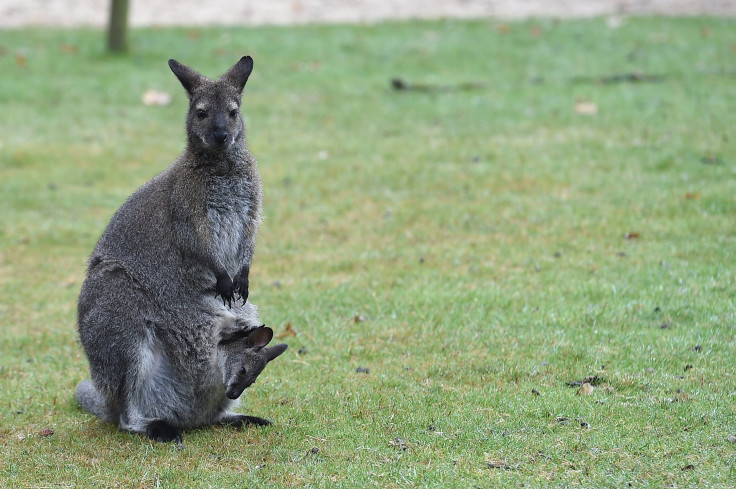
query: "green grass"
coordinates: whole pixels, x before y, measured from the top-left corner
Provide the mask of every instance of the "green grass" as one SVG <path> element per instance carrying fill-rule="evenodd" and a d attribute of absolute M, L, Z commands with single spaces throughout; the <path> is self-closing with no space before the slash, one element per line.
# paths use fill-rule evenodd
<path fill-rule="evenodd" d="M 628 19 L 616 30 L 602 20 L 499 24 L 493 21 L 388 23 L 372 26 L 135 30 L 130 56 L 105 56 L 101 32 L 81 30 L 0 31 L 0 485 L 10 487 L 566 487 L 728 487 L 736 484 L 736 417 L 736 226 L 736 23 L 732 19 Z M 259 160 L 265 188 L 265 215 L 251 277 L 251 299 L 278 334 L 289 322 L 298 335 L 284 339 L 291 347 L 244 396 L 243 412 L 275 420 L 274 427 L 237 432 L 219 427 L 186 432 L 184 449 L 122 433 L 79 410 L 73 398 L 74 385 L 89 374 L 75 331 L 75 306 L 88 255 L 113 212 L 133 190 L 167 166 L 183 147 L 186 96 L 165 63 L 170 56 L 216 77 L 246 53 L 256 58 L 244 99 L 250 147 Z M 139 100 L 148 87 L 173 93 L 170 107 L 146 107 Z M 600 77 L 639 72 L 663 77 L 655 82 L 601 83 Z M 566 383 L 598 374 L 600 382 L 590 396 L 580 396 Z M 430 89 L 397 93 L 389 87 L 394 76 Z M 578 114 L 573 108 L 581 100 L 597 104 L 595 115 Z"/>

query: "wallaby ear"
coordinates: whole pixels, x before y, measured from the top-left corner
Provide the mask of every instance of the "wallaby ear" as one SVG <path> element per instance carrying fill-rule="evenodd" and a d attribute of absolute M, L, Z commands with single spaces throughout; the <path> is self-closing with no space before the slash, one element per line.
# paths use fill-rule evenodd
<path fill-rule="evenodd" d="M 240 329 L 236 329 L 238 330 L 233 330 L 221 332 L 220 337 L 220 344 L 232 342 L 247 337 L 252 330 Z"/>
<path fill-rule="evenodd" d="M 271 328 L 264 326 L 251 331 L 247 336 L 246 341 L 247 346 L 253 348 L 261 348 L 265 346 L 270 342 L 273 337 L 273 331 Z"/>
<path fill-rule="evenodd" d="M 188 66 L 184 65 L 173 59 L 170 59 L 168 63 L 170 68 L 179 80 L 191 99 L 194 90 L 201 84 L 204 79 L 204 77 L 196 71 Z"/>
<path fill-rule="evenodd" d="M 242 92 L 243 89 L 253 69 L 253 59 L 249 56 L 244 56 L 220 78 L 225 81 Z"/>
<path fill-rule="evenodd" d="M 277 357 L 283 353 L 288 347 L 288 345 L 284 343 L 270 347 L 264 348 L 262 352 L 267 362 L 269 362 Z"/>
<path fill-rule="evenodd" d="M 269 362 L 286 351 L 289 346 L 285 343 L 279 343 L 281 344 L 267 347 L 269 348 L 264 348 L 261 352 L 265 358 L 267 363 Z"/>

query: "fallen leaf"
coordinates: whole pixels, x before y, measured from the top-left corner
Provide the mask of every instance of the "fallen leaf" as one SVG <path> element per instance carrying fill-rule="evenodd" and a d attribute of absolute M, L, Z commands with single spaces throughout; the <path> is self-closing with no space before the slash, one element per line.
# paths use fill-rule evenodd
<path fill-rule="evenodd" d="M 634 239 L 638 239 L 640 235 L 638 232 L 627 232 L 624 236 L 625 239 L 630 240 Z"/>
<path fill-rule="evenodd" d="M 194 40 L 199 39 L 201 36 L 200 32 L 197 30 L 189 30 L 187 33 L 187 38 Z"/>
<path fill-rule="evenodd" d="M 21 52 L 16 52 L 15 55 L 15 59 L 16 65 L 20 68 L 26 68 L 27 64 L 27 58 L 25 54 Z"/>
<path fill-rule="evenodd" d="M 170 104 L 172 99 L 171 95 L 165 92 L 158 91 L 153 89 L 149 89 L 144 92 L 142 96 L 142 101 L 144 105 L 149 106 L 165 106 Z"/>
<path fill-rule="evenodd" d="M 702 195 L 698 192 L 694 193 L 688 192 L 685 195 L 685 199 L 688 200 L 696 200 L 700 198 L 701 196 Z"/>
<path fill-rule="evenodd" d="M 610 16 L 606 19 L 606 26 L 612 29 L 616 29 L 620 27 L 623 23 L 623 16 L 614 15 Z"/>
<path fill-rule="evenodd" d="M 40 436 L 44 437 L 48 437 L 54 435 L 54 430 L 47 428 L 46 429 L 42 429 L 39 433 Z"/>
<path fill-rule="evenodd" d="M 538 25 L 534 25 L 530 30 L 530 33 L 532 37 L 537 38 L 541 37 L 543 31 L 542 27 Z"/>
<path fill-rule="evenodd" d="M 704 155 L 700 160 L 701 164 L 712 165 L 723 165 L 724 161 L 719 157 L 714 155 Z"/>
<path fill-rule="evenodd" d="M 577 395 L 585 396 L 593 394 L 594 388 L 591 384 L 586 382 L 587 383 L 583 383 L 577 392 Z"/>
<path fill-rule="evenodd" d="M 297 335 L 297 333 L 293 328 L 290 322 L 288 322 L 285 326 L 285 327 L 284 331 L 278 334 L 276 338 L 282 339 L 288 337 L 292 337 Z"/>
<path fill-rule="evenodd" d="M 503 23 L 498 25 L 497 28 L 498 33 L 501 34 L 506 35 L 504 34 L 509 34 L 511 30 L 510 26 L 507 24 Z"/>
<path fill-rule="evenodd" d="M 60 285 L 65 288 L 67 288 L 71 287 L 75 285 L 79 282 L 78 277 L 74 276 L 70 276 L 63 281 L 62 281 Z"/>
<path fill-rule="evenodd" d="M 59 49 L 62 53 L 71 54 L 77 54 L 78 52 L 78 46 L 70 44 L 63 43 L 59 45 Z"/>
<path fill-rule="evenodd" d="M 597 114 L 598 110 L 597 106 L 595 103 L 587 101 L 578 101 L 574 107 L 574 111 L 579 114 L 586 115 L 593 115 Z"/>

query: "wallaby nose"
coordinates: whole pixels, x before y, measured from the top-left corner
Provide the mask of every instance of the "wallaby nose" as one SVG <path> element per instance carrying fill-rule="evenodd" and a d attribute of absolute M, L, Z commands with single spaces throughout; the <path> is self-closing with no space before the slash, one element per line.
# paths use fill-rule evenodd
<path fill-rule="evenodd" d="M 223 143 L 227 140 L 228 136 L 228 132 L 222 129 L 215 129 L 213 132 L 213 137 L 215 141 L 219 144 Z"/>

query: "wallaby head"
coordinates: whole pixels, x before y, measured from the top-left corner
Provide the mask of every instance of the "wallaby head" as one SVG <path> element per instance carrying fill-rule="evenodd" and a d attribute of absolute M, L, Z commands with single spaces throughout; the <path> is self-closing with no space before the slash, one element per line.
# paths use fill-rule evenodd
<path fill-rule="evenodd" d="M 192 149 L 202 149 L 220 152 L 228 150 L 233 144 L 241 140 L 244 135 L 244 126 L 240 109 L 243 89 L 253 68 L 253 59 L 249 56 L 245 56 L 217 80 L 210 80 L 191 68 L 184 65 L 173 59 L 169 59 L 169 66 L 179 80 L 189 96 L 190 102 L 186 123 L 188 140 Z"/>
<path fill-rule="evenodd" d="M 247 387 L 253 384 L 258 376 L 263 370 L 267 363 L 279 356 L 287 349 L 287 345 L 282 343 L 271 347 L 266 346 L 273 337 L 273 330 L 268 327 L 262 326 L 253 330 L 242 330 L 223 334 L 218 345 L 218 350 L 220 365 L 226 390 L 226 396 L 231 399 L 237 399 Z"/>

